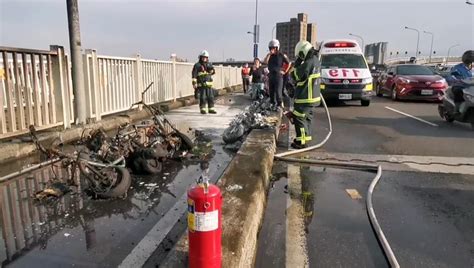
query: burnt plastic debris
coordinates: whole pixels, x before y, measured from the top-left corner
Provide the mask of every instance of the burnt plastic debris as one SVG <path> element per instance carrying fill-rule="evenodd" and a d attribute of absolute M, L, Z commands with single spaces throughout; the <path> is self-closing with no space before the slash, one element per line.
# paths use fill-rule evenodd
<path fill-rule="evenodd" d="M 265 117 L 269 116 L 272 111 L 275 111 L 275 108 L 268 100 L 254 101 L 250 106 L 246 107 L 244 111 L 236 116 L 236 118 L 230 123 L 228 128 L 224 131 L 223 136 L 223 140 L 226 144 L 225 148 L 231 150 L 235 150 L 237 146 L 239 149 L 242 142 L 252 129 L 260 129 L 269 128 L 274 126 L 273 124 L 266 121 Z"/>

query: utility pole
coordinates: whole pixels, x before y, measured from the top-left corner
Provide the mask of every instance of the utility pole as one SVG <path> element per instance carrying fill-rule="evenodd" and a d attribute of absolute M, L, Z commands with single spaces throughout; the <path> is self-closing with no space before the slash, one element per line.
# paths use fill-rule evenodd
<path fill-rule="evenodd" d="M 72 76 L 74 99 L 74 106 L 75 114 L 77 119 L 76 124 L 86 124 L 86 98 L 84 82 L 83 64 L 81 48 L 80 25 L 79 19 L 78 0 L 66 0 L 67 8 L 70 47 L 72 67 Z"/>

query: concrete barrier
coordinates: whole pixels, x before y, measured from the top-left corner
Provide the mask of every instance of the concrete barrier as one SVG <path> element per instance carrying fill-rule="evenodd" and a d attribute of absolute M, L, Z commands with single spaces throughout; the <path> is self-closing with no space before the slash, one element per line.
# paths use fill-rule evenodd
<path fill-rule="evenodd" d="M 257 251 L 257 236 L 263 220 L 267 194 L 272 170 L 277 138 L 282 114 L 272 115 L 277 123 L 275 129 L 268 129 L 254 130 L 250 133 L 240 149 L 223 174 L 218 184 L 223 194 L 222 224 L 223 228 L 222 241 L 222 256 L 223 260 L 222 267 L 253 267 Z M 160 265 L 160 267 L 187 267 L 187 252 L 188 248 L 187 233 L 185 233 Z"/>

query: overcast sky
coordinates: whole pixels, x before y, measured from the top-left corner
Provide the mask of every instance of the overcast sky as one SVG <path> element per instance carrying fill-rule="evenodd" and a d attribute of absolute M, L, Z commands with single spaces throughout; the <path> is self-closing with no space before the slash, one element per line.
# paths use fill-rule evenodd
<path fill-rule="evenodd" d="M 143 58 L 158 59 L 168 59 L 171 52 L 194 61 L 201 49 L 207 49 L 211 54 L 211 60 L 220 61 L 224 58 L 248 59 L 252 58 L 252 36 L 246 33 L 252 30 L 255 13 L 255 1 L 229 0 L 188 1 L 138 0 L 129 1 L 121 0 L 79 0 L 82 40 L 83 48 L 97 48 L 99 55 L 130 56 L 140 53 Z M 421 31 L 435 32 L 434 47 L 438 54 L 446 55 L 449 46 L 459 43 L 461 45 L 451 50 L 451 55 L 459 55 L 467 49 L 474 49 L 474 6 L 467 5 L 464 0 L 381 0 L 371 1 L 365 0 L 281 1 L 259 0 L 259 23 L 261 27 L 259 56 L 263 57 L 275 23 L 288 20 L 300 12 L 308 13 L 309 21 L 317 24 L 318 41 L 331 38 L 347 38 L 349 32 L 363 36 L 366 44 L 381 41 L 389 42 L 389 51 L 414 51 L 416 47 L 416 32 L 403 29 L 405 25 L 411 27 L 420 29 L 420 50 L 424 56 L 429 53 L 431 37 Z M 67 29 L 66 0 L 0 0 L 0 45 L 6 46 L 47 49 L 51 43 L 69 47 Z"/>

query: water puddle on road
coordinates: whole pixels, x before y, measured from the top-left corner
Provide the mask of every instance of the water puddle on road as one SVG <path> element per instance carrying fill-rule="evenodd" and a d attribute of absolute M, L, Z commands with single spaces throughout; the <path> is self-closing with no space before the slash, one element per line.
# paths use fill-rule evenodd
<path fill-rule="evenodd" d="M 85 194 L 81 181 L 76 177 L 72 192 L 66 194 L 57 200 L 46 202 L 36 202 L 32 196 L 38 191 L 43 189 L 53 181 L 64 182 L 69 178 L 68 172 L 60 166 L 60 163 L 30 172 L 0 184 L 0 262 L 3 267 L 32 267 L 40 264 L 45 267 L 69 266 L 84 267 L 116 267 L 143 237 L 186 191 L 206 168 L 212 181 L 216 181 L 232 158 L 231 154 L 222 149 L 220 137 L 213 137 L 199 143 L 194 160 L 174 161 L 167 161 L 161 175 L 133 177 L 132 185 L 126 198 L 110 200 L 93 200 Z"/>

